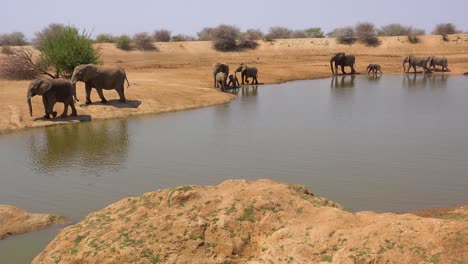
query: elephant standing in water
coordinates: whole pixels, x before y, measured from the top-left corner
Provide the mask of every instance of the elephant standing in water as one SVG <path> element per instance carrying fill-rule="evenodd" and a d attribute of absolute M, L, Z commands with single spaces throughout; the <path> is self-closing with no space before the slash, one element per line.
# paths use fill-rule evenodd
<path fill-rule="evenodd" d="M 45 112 L 44 119 L 50 119 L 50 114 L 54 119 L 58 113 L 52 110 L 56 102 L 64 102 L 64 110 L 61 116 L 63 118 L 67 116 L 68 106 L 70 106 L 72 110 L 71 116 L 77 116 L 77 112 L 74 104 L 74 100 L 78 100 L 76 97 L 76 91 L 75 86 L 71 84 L 68 80 L 62 79 L 53 79 L 39 78 L 32 81 L 28 87 L 27 98 L 30 114 L 32 117 L 32 109 L 31 98 L 36 95 L 41 95 L 42 97 Z"/>
<path fill-rule="evenodd" d="M 343 74 L 347 74 L 344 70 L 345 65 L 346 66 L 351 68 L 351 74 L 352 74 L 356 73 L 355 68 L 355 56 L 353 55 L 345 55 L 345 53 L 341 52 L 334 54 L 330 59 L 330 67 L 333 75 L 337 75 L 338 73 L 338 66 L 340 66 Z"/>
<path fill-rule="evenodd" d="M 227 86 L 227 74 L 223 72 L 220 72 L 216 74 L 216 82 L 217 88 L 219 85 L 219 87 L 222 91 L 226 90 Z"/>
<path fill-rule="evenodd" d="M 125 104 L 126 100 L 124 93 L 124 84 L 127 80 L 127 88 L 129 87 L 129 83 L 125 72 L 122 68 L 118 67 L 108 67 L 100 66 L 92 64 L 85 64 L 75 67 L 71 80 L 71 83 L 76 87 L 76 82 L 81 81 L 85 83 L 86 95 L 86 104 L 92 104 L 90 97 L 92 87 L 93 89 L 94 87 L 97 91 L 102 103 L 108 103 L 104 96 L 102 90 L 105 89 L 107 90 L 114 89 L 118 92 L 120 98 L 119 101 Z"/>
<path fill-rule="evenodd" d="M 447 58 L 443 56 L 441 57 L 437 57 L 431 56 L 429 59 L 429 68 L 431 68 L 432 67 L 435 72 L 436 70 L 436 65 L 442 67 L 442 71 L 446 71 L 450 72 L 450 70 L 448 68 L 448 63 Z"/>
<path fill-rule="evenodd" d="M 430 57 L 416 57 L 412 55 L 408 56 L 406 56 L 403 60 L 403 64 L 404 72 L 408 73 L 411 67 L 413 67 L 414 73 L 416 73 L 416 67 L 420 67 L 423 68 L 423 72 L 425 73 L 429 70 L 427 66 L 427 65 L 429 61 Z M 409 66 L 407 70 L 405 64 L 408 63 Z"/>
<path fill-rule="evenodd" d="M 367 72 L 368 74 L 372 72 L 372 73 L 377 74 L 378 72 L 382 74 L 381 68 L 380 64 L 369 64 L 367 67 Z"/>
<path fill-rule="evenodd" d="M 229 66 L 226 64 L 221 63 L 217 63 L 213 65 L 213 71 L 214 87 L 217 88 L 221 88 L 219 87 L 218 87 L 218 83 L 216 79 L 217 74 L 221 72 L 226 74 L 227 77 L 229 74 Z"/>
<path fill-rule="evenodd" d="M 249 83 L 248 80 L 248 78 L 253 77 L 252 84 L 258 84 L 258 78 L 257 80 L 258 75 L 258 71 L 256 67 L 248 66 L 242 63 L 236 68 L 235 72 L 235 76 L 237 72 L 241 72 L 241 84 L 244 84 L 245 82 Z"/>

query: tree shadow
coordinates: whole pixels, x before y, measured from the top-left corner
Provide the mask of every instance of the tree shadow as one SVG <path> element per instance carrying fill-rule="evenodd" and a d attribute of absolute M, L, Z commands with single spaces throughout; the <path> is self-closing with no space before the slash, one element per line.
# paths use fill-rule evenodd
<path fill-rule="evenodd" d="M 89 104 L 94 106 L 95 105 L 112 106 L 116 108 L 133 108 L 135 109 L 139 107 L 142 103 L 140 100 L 126 100 L 126 102 L 125 103 L 121 103 L 118 99 L 111 99 L 113 100 L 108 100 L 105 104 L 99 101 Z M 86 104 L 81 104 L 78 106 L 83 107 L 85 107 L 90 106 Z"/>

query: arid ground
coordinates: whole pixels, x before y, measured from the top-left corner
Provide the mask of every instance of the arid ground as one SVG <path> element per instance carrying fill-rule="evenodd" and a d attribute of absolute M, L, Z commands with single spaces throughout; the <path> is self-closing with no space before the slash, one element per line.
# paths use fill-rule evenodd
<path fill-rule="evenodd" d="M 117 65 L 126 69 L 130 87 L 125 90 L 128 104 L 117 104 L 118 97 L 116 91 L 103 91 L 106 98 L 112 101 L 107 105 L 102 105 L 94 89 L 91 96 L 95 104 L 88 106 L 84 105 L 85 93 L 83 83 L 78 83 L 77 88 L 78 97 L 82 99 L 78 104 L 78 119 L 58 119 L 51 121 L 42 120 L 43 110 L 41 98 L 37 97 L 33 98 L 33 117 L 29 116 L 26 100 L 27 81 L 16 81 L 0 80 L 0 95 L 5 101 L 0 107 L 0 132 L 4 132 L 31 127 L 37 127 L 70 122 L 84 121 L 181 110 L 228 102 L 234 98 L 232 94 L 223 93 L 213 88 L 212 65 L 217 62 L 224 62 L 229 64 L 232 72 L 239 62 L 257 66 L 259 70 L 259 82 L 264 83 L 277 83 L 291 80 L 319 78 L 331 76 L 329 58 L 332 53 L 341 51 L 356 55 L 357 71 L 364 72 L 368 63 L 378 63 L 382 65 L 382 69 L 385 74 L 399 74 L 403 72 L 401 60 L 407 54 L 424 55 L 445 55 L 449 61 L 450 74 L 461 74 L 468 71 L 468 35 L 450 35 L 448 42 L 442 40 L 441 36 L 422 36 L 420 44 L 410 44 L 405 37 L 384 37 L 379 47 L 367 47 L 361 44 L 345 45 L 337 45 L 334 39 L 298 39 L 276 40 L 272 42 L 261 42 L 257 49 L 239 52 L 218 52 L 212 49 L 211 42 L 173 42 L 156 44 L 158 51 L 120 51 L 111 44 L 97 44 L 102 53 L 102 60 L 105 65 Z M 62 111 L 61 105 L 57 104 L 56 108 L 58 112 Z"/>

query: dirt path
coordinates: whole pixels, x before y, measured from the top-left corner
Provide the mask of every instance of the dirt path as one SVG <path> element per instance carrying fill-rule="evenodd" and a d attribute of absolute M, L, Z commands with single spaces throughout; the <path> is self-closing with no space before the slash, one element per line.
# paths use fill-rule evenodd
<path fill-rule="evenodd" d="M 368 63 L 381 63 L 384 74 L 398 74 L 402 72 L 401 60 L 406 54 L 444 55 L 448 57 L 451 74 L 461 74 L 468 71 L 468 35 L 452 35 L 449 42 L 442 41 L 440 36 L 424 36 L 420 44 L 411 44 L 403 37 L 392 37 L 382 38 L 382 43 L 379 47 L 371 48 L 358 44 L 350 45 L 337 45 L 333 39 L 301 39 L 279 40 L 271 42 L 261 42 L 259 47 L 252 51 L 223 53 L 214 51 L 211 47 L 211 42 L 191 42 L 157 43 L 158 51 L 147 52 L 135 51 L 126 52 L 117 49 L 111 44 L 99 44 L 105 65 L 118 65 L 126 69 L 131 86 L 125 91 L 129 104 L 117 104 L 118 97 L 116 91 L 105 91 L 104 94 L 110 103 L 106 105 L 99 103 L 96 91 L 92 91 L 92 100 L 97 103 L 89 106 L 83 105 L 85 97 L 84 84 L 80 82 L 77 87 L 78 96 L 81 100 L 78 109 L 79 118 L 60 119 L 45 121 L 40 118 L 43 114 L 42 100 L 38 97 L 33 98 L 33 117 L 29 116 L 26 101 L 26 91 L 29 81 L 16 81 L 0 80 L 0 95 L 5 101 L 0 106 L 0 133 L 32 127 L 38 127 L 75 122 L 181 110 L 229 102 L 235 96 L 220 92 L 212 87 L 211 65 L 216 62 L 224 62 L 229 64 L 232 71 L 241 62 L 257 66 L 259 70 L 259 81 L 263 83 L 276 83 L 290 80 L 319 78 L 330 76 L 329 57 L 334 52 L 342 51 L 356 55 L 358 72 L 364 72 Z M 58 112 L 63 111 L 59 104 L 55 107 Z"/>

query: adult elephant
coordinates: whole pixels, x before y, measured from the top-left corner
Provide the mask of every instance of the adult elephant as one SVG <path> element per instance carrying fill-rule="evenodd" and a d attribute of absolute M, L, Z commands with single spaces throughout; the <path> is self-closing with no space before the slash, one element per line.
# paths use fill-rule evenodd
<path fill-rule="evenodd" d="M 448 63 L 447 58 L 443 56 L 441 57 L 437 57 L 431 56 L 429 59 L 429 68 L 431 68 L 432 67 L 434 71 L 436 71 L 436 67 L 434 66 L 440 66 L 442 67 L 442 71 L 450 71 L 448 68 Z"/>
<path fill-rule="evenodd" d="M 420 67 L 423 68 L 423 72 L 426 73 L 428 70 L 427 65 L 429 61 L 430 57 L 416 57 L 412 55 L 408 55 L 410 56 L 406 56 L 403 60 L 403 64 L 404 72 L 408 73 L 411 67 L 413 68 L 414 72 L 415 74 L 416 72 L 416 67 Z M 406 63 L 408 63 L 408 69 L 406 69 Z"/>
<path fill-rule="evenodd" d="M 235 71 L 235 75 L 238 73 L 236 72 L 241 72 L 241 84 L 244 84 L 246 81 L 248 84 L 248 78 L 253 78 L 252 83 L 253 84 L 258 84 L 258 78 L 257 80 L 258 75 L 258 71 L 256 67 L 244 65 L 242 62 L 236 69 Z M 237 80 L 237 75 L 236 78 Z"/>
<path fill-rule="evenodd" d="M 227 89 L 227 74 L 223 72 L 218 72 L 216 76 L 216 83 L 220 88 L 223 91 Z"/>
<path fill-rule="evenodd" d="M 353 55 L 345 55 L 345 53 L 341 52 L 334 54 L 330 59 L 330 67 L 333 75 L 338 75 L 338 66 L 340 66 L 343 74 L 346 74 L 345 70 L 344 72 L 344 67 L 350 67 L 351 69 L 351 74 L 352 74 L 356 73 L 355 68 L 355 56 Z"/>
<path fill-rule="evenodd" d="M 86 104 L 91 104 L 92 102 L 90 98 L 91 90 L 94 87 L 97 91 L 102 103 L 107 103 L 102 91 L 104 89 L 108 90 L 115 89 L 118 93 L 120 98 L 119 102 L 125 103 L 126 99 L 124 93 L 124 84 L 127 80 L 127 88 L 129 87 L 129 83 L 125 72 L 122 68 L 118 67 L 110 67 L 100 66 L 92 64 L 83 64 L 75 67 L 71 80 L 72 85 L 76 85 L 76 82 L 81 81 L 85 83 L 86 95 Z"/>
<path fill-rule="evenodd" d="M 218 86 L 218 82 L 216 80 L 216 75 L 221 72 L 226 74 L 227 77 L 229 74 L 229 66 L 226 64 L 221 63 L 217 63 L 212 66 L 213 71 L 214 87 L 219 88 Z"/>
<path fill-rule="evenodd" d="M 39 78 L 32 81 L 31 82 L 28 88 L 27 95 L 27 100 L 29 108 L 30 114 L 32 117 L 32 109 L 31 98 L 37 95 L 41 95 L 42 97 L 45 113 L 44 118 L 49 119 L 51 114 L 54 119 L 58 113 L 52 110 L 56 102 L 60 102 L 64 103 L 64 110 L 61 116 L 63 118 L 67 116 L 68 108 L 70 106 L 72 110 L 71 116 L 77 116 L 77 112 L 74 104 L 74 100 L 77 100 L 76 95 L 76 91 L 75 86 L 71 84 L 68 80 L 62 79 L 53 79 Z"/>

